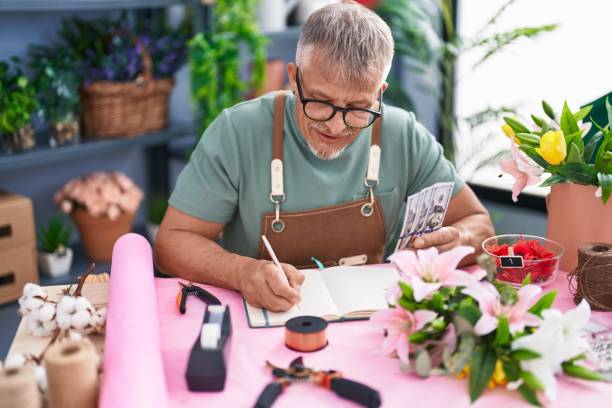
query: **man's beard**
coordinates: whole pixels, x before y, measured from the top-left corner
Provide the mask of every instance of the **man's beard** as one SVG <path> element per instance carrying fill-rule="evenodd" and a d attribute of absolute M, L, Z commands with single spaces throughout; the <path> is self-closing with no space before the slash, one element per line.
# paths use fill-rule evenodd
<path fill-rule="evenodd" d="M 348 147 L 348 143 L 339 148 L 334 149 L 334 148 L 327 146 L 323 148 L 318 148 L 307 138 L 305 138 L 308 146 L 312 153 L 318 158 L 322 160 L 333 160 L 339 157 L 344 151 Z M 329 130 L 325 126 L 315 122 L 308 123 L 308 128 L 317 131 L 324 133 L 329 134 Z M 349 138 L 352 136 L 353 130 L 348 128 L 346 128 L 340 132 L 340 138 Z"/>

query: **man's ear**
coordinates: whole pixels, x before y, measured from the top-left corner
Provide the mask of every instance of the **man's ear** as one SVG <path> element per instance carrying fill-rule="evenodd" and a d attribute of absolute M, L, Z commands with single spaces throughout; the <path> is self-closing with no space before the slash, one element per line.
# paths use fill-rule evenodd
<path fill-rule="evenodd" d="M 297 66 L 293 63 L 288 63 L 287 65 L 287 69 L 288 77 L 290 88 L 294 94 L 297 94 L 297 87 L 296 78 Z"/>
<path fill-rule="evenodd" d="M 388 82 L 385 81 L 382 86 L 381 91 L 382 92 L 384 93 L 386 89 L 387 89 L 389 85 Z"/>

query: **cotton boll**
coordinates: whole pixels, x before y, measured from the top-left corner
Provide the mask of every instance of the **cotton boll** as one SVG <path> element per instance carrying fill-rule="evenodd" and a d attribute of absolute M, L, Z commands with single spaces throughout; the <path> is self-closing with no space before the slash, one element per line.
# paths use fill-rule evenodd
<path fill-rule="evenodd" d="M 47 391 L 48 385 L 47 375 L 44 366 L 40 366 L 38 364 L 35 368 L 35 372 L 38 383 L 39 388 L 43 393 Z"/>
<path fill-rule="evenodd" d="M 58 311 L 55 321 L 57 322 L 57 326 L 62 330 L 66 330 L 70 328 L 72 324 L 72 315 L 67 313 L 60 313 L 58 309 Z"/>
<path fill-rule="evenodd" d="M 78 332 L 74 330 L 70 330 L 68 333 L 68 335 L 69 339 L 75 341 L 79 341 L 83 339 L 83 336 Z"/>
<path fill-rule="evenodd" d="M 70 296 L 64 296 L 60 301 L 57 306 L 57 310 L 58 314 L 73 314 L 75 311 L 75 298 Z"/>
<path fill-rule="evenodd" d="M 4 369 L 6 370 L 18 368 L 24 366 L 27 360 L 24 354 L 20 353 L 11 353 L 6 359 L 4 363 Z"/>
<path fill-rule="evenodd" d="M 75 311 L 85 311 L 92 307 L 91 303 L 84 297 L 82 296 L 78 296 L 80 297 L 76 297 L 74 303 L 74 307 Z"/>
<path fill-rule="evenodd" d="M 47 293 L 45 289 L 40 286 L 36 284 L 32 284 L 30 295 L 35 297 L 37 296 L 42 298 L 45 299 L 47 298 Z"/>
<path fill-rule="evenodd" d="M 38 338 L 45 337 L 49 337 L 54 332 L 47 330 L 42 324 L 38 326 L 30 333 L 35 337 L 40 337 Z"/>
<path fill-rule="evenodd" d="M 30 297 L 25 300 L 24 305 L 25 313 L 23 314 L 28 314 L 32 312 L 33 310 L 37 310 L 43 306 L 45 302 L 41 299 L 32 297 Z"/>
<path fill-rule="evenodd" d="M 54 304 L 47 302 L 38 310 L 39 318 L 42 322 L 47 322 L 52 320 L 55 314 L 56 310 L 56 308 Z"/>
<path fill-rule="evenodd" d="M 44 329 L 51 333 L 55 331 L 58 327 L 57 321 L 54 318 L 53 320 L 42 322 Z"/>
<path fill-rule="evenodd" d="M 72 315 L 72 327 L 73 327 L 78 330 L 85 328 L 89 323 L 90 322 L 91 314 L 86 310 L 81 310 Z"/>

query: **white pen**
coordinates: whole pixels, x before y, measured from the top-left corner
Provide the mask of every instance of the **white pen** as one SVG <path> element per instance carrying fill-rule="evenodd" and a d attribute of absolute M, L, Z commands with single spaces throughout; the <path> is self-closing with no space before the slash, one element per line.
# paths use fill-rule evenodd
<path fill-rule="evenodd" d="M 277 267 L 283 280 L 287 283 L 288 286 L 291 286 L 286 275 L 283 270 L 281 265 L 277 257 L 265 235 L 262 235 L 262 239 L 265 246 L 272 259 L 272 260 Z M 298 304 L 296 304 L 296 307 L 301 310 Z"/>

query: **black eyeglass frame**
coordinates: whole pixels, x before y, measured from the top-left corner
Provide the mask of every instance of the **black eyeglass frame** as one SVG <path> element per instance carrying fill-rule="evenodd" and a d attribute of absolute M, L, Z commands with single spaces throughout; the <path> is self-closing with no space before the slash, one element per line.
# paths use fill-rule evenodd
<path fill-rule="evenodd" d="M 347 127 L 355 129 L 364 129 L 372 125 L 378 117 L 379 118 L 382 114 L 382 91 L 379 91 L 379 96 L 378 100 L 379 104 L 379 111 L 374 111 L 369 109 L 361 108 L 338 107 L 329 102 L 317 99 L 307 98 L 304 97 L 301 85 L 299 69 L 296 66 L 296 82 L 301 103 L 302 103 L 302 108 L 305 116 L 312 120 L 320 122 L 324 122 L 328 121 L 334 117 L 338 111 L 342 112 L 343 122 Z M 327 119 L 315 119 L 308 115 L 306 111 L 306 104 L 313 102 L 327 105 L 332 108 L 332 112 Z M 366 112 L 372 115 L 371 122 L 362 127 L 357 127 L 349 125 L 346 120 L 347 113 L 357 111 Z"/>

